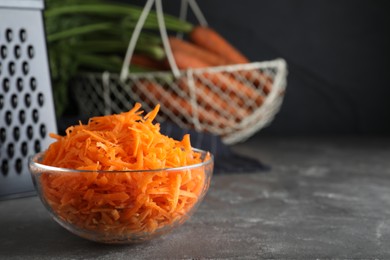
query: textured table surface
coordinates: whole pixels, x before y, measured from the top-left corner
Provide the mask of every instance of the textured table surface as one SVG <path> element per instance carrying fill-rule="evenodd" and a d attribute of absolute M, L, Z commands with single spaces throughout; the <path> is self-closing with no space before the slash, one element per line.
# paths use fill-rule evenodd
<path fill-rule="evenodd" d="M 390 259 L 390 138 L 263 138 L 250 140 L 234 147 L 236 151 L 259 158 L 272 167 L 272 171 L 252 174 L 221 175 L 213 177 L 212 186 L 202 205 L 192 218 L 179 229 L 168 235 L 143 244 L 120 246 L 96 244 L 74 236 L 52 221 L 37 197 L 0 201 L 0 259 L 182 259 L 205 258 L 230 259 L 234 258 L 255 259 L 267 258 L 280 259 L 326 259 L 330 258 L 349 259 Z"/>

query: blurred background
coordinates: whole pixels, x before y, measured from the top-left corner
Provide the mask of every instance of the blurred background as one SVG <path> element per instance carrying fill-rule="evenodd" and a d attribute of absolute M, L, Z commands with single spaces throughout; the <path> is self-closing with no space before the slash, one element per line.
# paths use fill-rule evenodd
<path fill-rule="evenodd" d="M 204 1 L 199 0 L 199 4 L 210 25 L 223 35 L 253 61 L 269 60 L 279 57 L 286 59 L 289 71 L 286 95 L 281 110 L 271 125 L 260 133 L 277 134 L 390 134 L 390 129 L 390 30 L 389 1 L 375 1 L 352 0 L 337 1 L 319 0 L 286 0 L 264 1 L 253 0 L 233 1 L 216 0 Z M 163 1 L 167 11 L 178 14 L 179 0 Z"/>
<path fill-rule="evenodd" d="M 199 0 L 198 3 L 211 27 L 215 29 L 252 61 L 260 61 L 284 58 L 288 65 L 287 91 L 280 111 L 270 126 L 260 131 L 259 134 L 304 135 L 331 134 L 347 134 L 384 135 L 390 133 L 390 83 L 388 71 L 390 67 L 389 6 L 388 1 L 375 1 L 351 0 L 339 1 L 317 0 L 286 0 L 264 1 L 253 0 L 235 1 L 215 0 L 211 1 Z M 164 12 L 178 16 L 180 0 L 163 1 Z M 146 0 L 122 0 L 121 2 L 143 6 Z M 71 109 L 66 112 L 65 117 L 76 112 Z M 189 21 L 196 22 L 193 15 L 189 15 Z"/>

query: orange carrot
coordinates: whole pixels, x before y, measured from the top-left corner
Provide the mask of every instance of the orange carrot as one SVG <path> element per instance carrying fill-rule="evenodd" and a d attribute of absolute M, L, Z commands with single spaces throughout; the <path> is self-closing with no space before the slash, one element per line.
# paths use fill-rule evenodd
<path fill-rule="evenodd" d="M 179 69 L 187 69 L 194 68 L 192 69 L 209 67 L 212 65 L 201 59 L 199 57 L 191 55 L 190 53 L 184 52 L 186 51 L 175 49 L 177 50 L 172 50 L 172 53 L 175 60 L 176 64 Z M 169 66 L 169 64 L 166 65 Z"/>
<path fill-rule="evenodd" d="M 226 65 L 230 62 L 222 56 L 216 54 L 212 52 L 198 46 L 192 43 L 174 37 L 170 37 L 169 39 L 170 45 L 173 51 L 178 51 L 186 53 L 191 56 L 196 57 L 201 60 L 203 61 L 210 66 L 217 66 Z"/>
<path fill-rule="evenodd" d="M 240 72 L 240 76 L 241 75 L 247 80 L 252 83 L 255 88 L 261 91 L 267 96 L 270 92 L 272 87 L 273 81 L 271 77 L 260 71 L 254 70 L 250 70 L 252 71 L 244 71 Z"/>
<path fill-rule="evenodd" d="M 194 109 L 189 101 L 189 97 L 184 98 L 167 90 L 162 86 L 156 83 L 146 82 L 144 84 L 145 90 L 147 90 L 149 94 L 151 94 L 168 109 L 177 115 L 182 114 L 186 115 L 188 119 L 197 116 L 200 122 L 221 127 L 223 128 L 232 126 L 235 123 L 226 118 L 212 110 L 207 110 L 201 106 L 196 106 L 194 111 Z"/>
<path fill-rule="evenodd" d="M 212 88 L 215 86 L 208 86 L 199 79 L 195 79 L 194 82 L 195 88 L 194 92 L 198 103 L 202 103 L 208 111 L 213 110 L 222 115 L 226 115 L 228 117 L 234 117 L 241 120 L 245 117 L 249 115 L 250 112 L 246 109 L 238 105 L 243 102 L 235 94 L 231 92 L 229 93 L 221 91 L 219 93 Z M 188 79 L 184 76 L 178 83 L 183 91 L 190 95 L 190 89 L 188 83 Z"/>
<path fill-rule="evenodd" d="M 47 165 L 87 171 L 56 174 L 47 172 L 41 175 L 42 190 L 46 201 L 61 219 L 79 228 L 114 236 L 140 235 L 146 232 L 152 232 L 174 224 L 188 213 L 203 194 L 203 189 L 206 179 L 204 167 L 187 170 L 180 170 L 173 172 L 164 171 L 140 172 L 135 171 L 119 172 L 114 171 L 159 169 L 177 167 L 196 164 L 202 161 L 199 153 L 194 152 L 190 143 L 190 138 L 187 134 L 180 142 L 159 133 L 159 124 L 152 124 L 158 112 L 159 106 L 143 117 L 140 104 L 136 104 L 131 111 L 119 114 L 92 118 L 86 125 L 81 124 L 67 128 L 65 136 L 51 135 L 57 141 L 49 146 L 42 163 Z"/>
<path fill-rule="evenodd" d="M 203 78 L 204 78 L 210 81 L 210 84 L 213 84 L 221 89 L 225 92 L 235 94 L 233 95 L 237 97 L 236 101 L 240 105 L 244 105 L 248 99 L 254 101 L 257 105 L 261 105 L 264 101 L 264 97 L 260 93 L 259 91 L 250 86 L 245 84 L 240 81 L 235 79 L 232 75 L 221 73 L 223 72 L 216 73 L 212 73 L 206 72 L 202 74 Z"/>
<path fill-rule="evenodd" d="M 264 99 L 257 90 L 250 86 L 246 85 L 239 81 L 235 79 L 230 75 L 219 72 L 205 72 L 199 76 L 203 78 L 207 81 L 208 85 L 214 85 L 224 91 L 230 95 L 235 96 L 231 99 L 235 99 L 239 105 L 243 105 L 247 99 L 252 99 L 257 105 L 261 105 Z M 200 59 L 196 56 L 192 56 L 185 52 L 178 50 L 172 51 L 177 65 L 179 69 L 198 68 L 203 68 L 209 66 L 206 62 Z"/>
<path fill-rule="evenodd" d="M 230 43 L 214 30 L 208 27 L 196 26 L 190 34 L 190 38 L 195 44 L 208 50 L 225 58 L 234 64 L 248 63 L 250 61 L 234 47 Z"/>
<path fill-rule="evenodd" d="M 163 64 L 162 63 L 147 56 L 142 54 L 133 54 L 133 55 L 131 59 L 131 64 L 132 64 L 145 68 L 160 70 L 164 70 L 165 68 Z"/>

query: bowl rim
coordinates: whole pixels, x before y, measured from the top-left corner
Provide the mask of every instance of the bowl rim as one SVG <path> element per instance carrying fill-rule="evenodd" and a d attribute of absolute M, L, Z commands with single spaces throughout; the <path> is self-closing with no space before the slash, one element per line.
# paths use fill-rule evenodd
<path fill-rule="evenodd" d="M 204 160 L 200 163 L 190 165 L 171 168 L 150 169 L 138 170 L 82 170 L 66 168 L 59 167 L 46 165 L 41 163 L 37 162 L 45 153 L 46 151 L 39 152 L 29 157 L 29 161 L 28 163 L 31 173 L 33 168 L 37 168 L 41 171 L 45 171 L 69 173 L 71 172 L 76 173 L 113 173 L 111 174 L 118 173 L 136 173 L 134 172 L 145 173 L 167 171 L 169 172 L 180 171 L 197 168 L 199 167 L 208 165 L 213 163 L 214 157 L 212 153 L 208 151 L 202 150 L 203 149 L 191 148 L 195 152 L 204 154 L 202 156 L 210 155 L 208 160 Z"/>

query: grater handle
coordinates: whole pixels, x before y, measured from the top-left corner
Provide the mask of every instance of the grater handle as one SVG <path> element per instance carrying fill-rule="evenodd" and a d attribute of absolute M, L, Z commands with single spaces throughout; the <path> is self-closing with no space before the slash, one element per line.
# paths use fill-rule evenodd
<path fill-rule="evenodd" d="M 0 8 L 7 8 L 26 9 L 36 9 L 43 10 L 45 6 L 44 0 L 0 0 Z"/>

